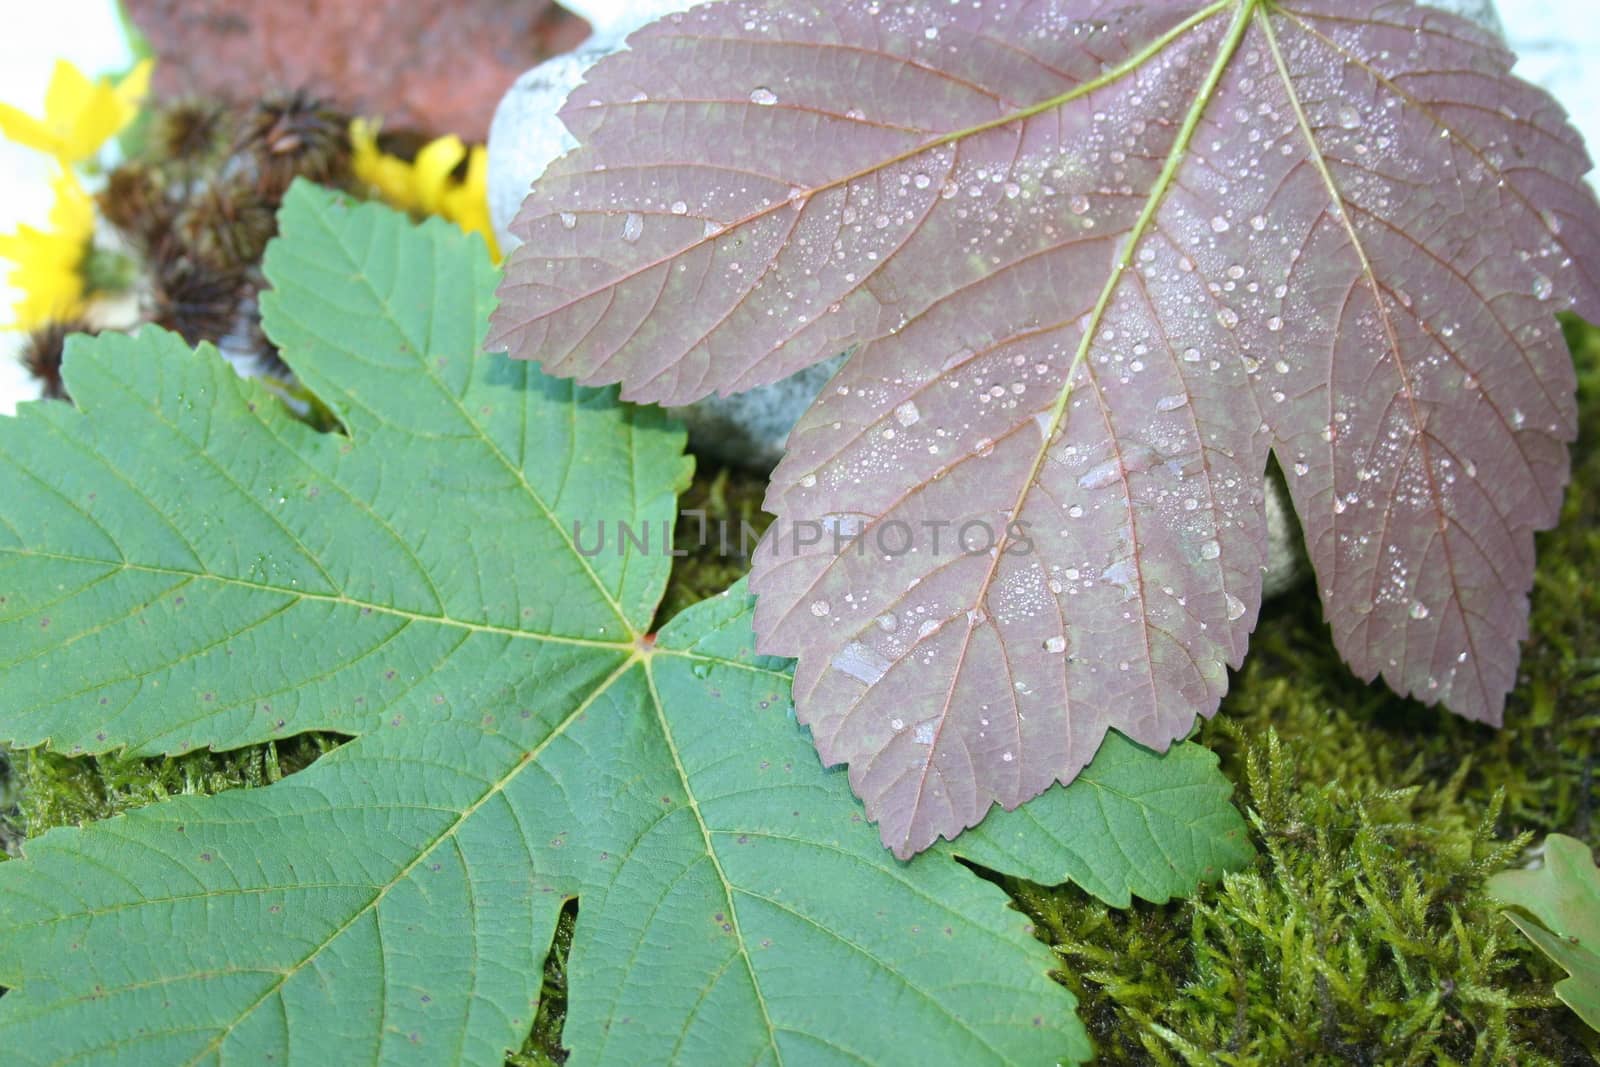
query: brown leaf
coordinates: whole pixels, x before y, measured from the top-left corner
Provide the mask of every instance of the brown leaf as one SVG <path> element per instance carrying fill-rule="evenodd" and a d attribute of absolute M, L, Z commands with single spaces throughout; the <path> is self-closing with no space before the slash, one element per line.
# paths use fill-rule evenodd
<path fill-rule="evenodd" d="M 472 0 L 442 5 L 404 3 L 393 0 L 308 0 L 279 4 L 242 5 L 224 0 L 128 0 L 128 13 L 146 35 L 158 59 L 155 90 L 166 95 L 191 93 L 254 102 L 267 92 L 305 88 L 353 110 L 382 117 L 390 125 L 457 134 L 469 140 L 484 140 L 496 102 L 520 73 L 545 58 L 572 48 L 589 33 L 585 23 L 547 0 Z"/>
<path fill-rule="evenodd" d="M 768 383 L 848 349 L 853 353 L 790 435 L 765 505 L 778 518 L 753 560 L 760 650 L 797 657 L 794 701 L 826 764 L 843 763 L 886 843 L 904 857 L 1079 774 L 1111 729 L 1160 750 L 1216 709 L 1256 620 L 1267 544 L 1261 483 L 1271 453 L 1287 474 L 1335 641 L 1356 674 L 1472 719 L 1498 724 L 1526 631 L 1536 532 L 1557 521 L 1576 427 L 1575 378 L 1553 312 L 1600 316 L 1600 206 L 1583 179 L 1590 159 L 1554 100 L 1510 75 L 1512 57 L 1465 20 L 1393 0 L 1167 0 L 952 4 L 749 1 L 705 5 L 642 30 L 593 70 L 561 114 L 582 147 L 552 165 L 522 208 L 489 343 L 589 384 L 621 381 L 623 398 L 675 405 Z"/>

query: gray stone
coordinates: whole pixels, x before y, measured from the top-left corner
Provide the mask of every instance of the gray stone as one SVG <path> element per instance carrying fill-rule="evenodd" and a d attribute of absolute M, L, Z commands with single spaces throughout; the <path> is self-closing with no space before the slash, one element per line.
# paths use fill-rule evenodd
<path fill-rule="evenodd" d="M 727 397 L 714 395 L 689 406 L 670 409 L 687 427 L 693 451 L 730 465 L 767 472 L 783 457 L 786 437 L 843 362 L 846 354 L 840 354 L 777 382 Z"/>
<path fill-rule="evenodd" d="M 507 253 L 521 243 L 508 229 L 532 184 L 554 160 L 578 145 L 557 115 L 562 105 L 595 62 L 624 48 L 627 34 L 661 17 L 694 6 L 677 0 L 570 0 L 562 5 L 588 22 L 594 32 L 575 52 L 554 57 L 525 72 L 504 96 L 491 123 L 488 146 L 490 164 L 488 181 L 491 217 L 502 247 Z"/>
<path fill-rule="evenodd" d="M 489 142 L 489 192 L 492 217 L 503 248 L 508 251 L 520 242 L 507 230 L 530 186 L 551 162 L 577 145 L 556 115 L 560 107 L 593 63 L 621 48 L 626 34 L 656 18 L 694 5 L 663 0 L 642 3 L 582 0 L 566 5 L 589 20 L 597 32 L 578 52 L 549 60 L 524 74 L 502 100 L 491 126 Z M 675 411 L 688 427 L 692 449 L 722 462 L 757 470 L 769 470 L 781 457 L 787 435 L 844 359 L 841 355 L 782 381 L 729 397 L 711 397 Z M 1270 561 L 1264 584 L 1265 595 L 1273 596 L 1295 585 L 1307 572 L 1302 543 L 1286 489 L 1278 479 L 1268 477 L 1266 491 Z M 1504 35 L 1492 0 L 1436 0 L 1435 6 L 1470 17 L 1498 35 Z"/>
<path fill-rule="evenodd" d="M 1263 577 L 1263 597 L 1271 598 L 1291 589 L 1309 574 L 1309 563 L 1304 550 L 1303 540 L 1288 491 L 1282 479 L 1269 473 L 1265 483 L 1265 498 L 1268 539 L 1268 565 Z"/>
<path fill-rule="evenodd" d="M 546 61 L 522 74 L 502 99 L 491 122 L 488 143 L 488 194 L 491 219 L 502 250 L 508 253 L 522 242 L 510 233 L 510 226 L 536 178 L 555 160 L 578 145 L 557 115 L 568 94 L 579 85 L 590 65 L 616 50 L 611 42 L 596 44 L 592 39 L 576 51 Z"/>

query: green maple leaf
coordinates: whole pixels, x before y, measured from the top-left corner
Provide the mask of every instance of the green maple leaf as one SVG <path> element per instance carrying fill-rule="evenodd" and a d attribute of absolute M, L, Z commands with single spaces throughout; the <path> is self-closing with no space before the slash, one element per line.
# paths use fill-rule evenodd
<path fill-rule="evenodd" d="M 1250 855 L 1212 755 L 1187 744 L 1163 756 L 1115 742 L 1077 782 L 905 864 L 883 851 L 841 774 L 823 769 L 791 713 L 789 663 L 754 655 L 747 596 L 737 588 L 648 633 L 670 566 L 665 539 L 690 468 L 680 434 L 661 415 L 478 352 L 496 278 L 480 244 L 437 222 L 414 228 L 394 213 L 297 185 L 267 263 L 266 325 L 303 382 L 338 416 L 348 435 L 317 435 L 216 357 L 155 330 L 76 344 L 66 370 L 81 410 L 48 402 L 0 423 L 0 737 L 72 751 L 171 753 L 334 729 L 355 740 L 272 787 L 162 803 L 80 830 L 57 830 L 28 843 L 25 858 L 0 868 L 0 1043 L 17 1063 L 495 1064 L 527 1034 L 561 906 L 579 900 L 564 1038 L 576 1063 L 1060 1062 L 1090 1055 L 1069 994 L 1047 977 L 1054 960 L 998 888 L 954 861 L 956 855 L 1045 882 L 1073 879 L 1111 903 L 1170 897 Z M 650 529 L 654 545 L 585 556 L 573 542 L 575 521 Z"/>
<path fill-rule="evenodd" d="M 1555 994 L 1592 1028 L 1600 1031 L 1600 872 L 1586 843 L 1565 835 L 1550 834 L 1543 848 L 1544 862 L 1539 869 L 1504 871 L 1490 878 L 1487 888 L 1492 896 L 1528 914 L 1508 910 L 1507 917 L 1548 957 L 1570 974 L 1555 985 Z"/>

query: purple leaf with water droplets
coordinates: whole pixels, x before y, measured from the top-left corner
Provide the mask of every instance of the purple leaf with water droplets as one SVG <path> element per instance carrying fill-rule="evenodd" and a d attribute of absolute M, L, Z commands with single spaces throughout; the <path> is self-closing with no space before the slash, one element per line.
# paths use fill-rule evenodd
<path fill-rule="evenodd" d="M 1110 728 L 1161 749 L 1215 709 L 1257 616 L 1265 551 L 1262 479 L 1270 452 L 1285 469 L 1338 646 L 1356 673 L 1477 720 L 1498 721 L 1525 633 L 1535 531 L 1556 521 L 1575 424 L 1574 375 L 1552 313 L 1565 306 L 1600 319 L 1600 211 L 1583 178 L 1590 161 L 1555 102 L 1509 75 L 1511 56 L 1469 22 L 1408 3 L 1373 0 L 870 5 L 762 0 L 702 6 L 643 30 L 574 94 L 563 116 L 583 145 L 540 180 L 514 227 L 526 242 L 509 263 L 493 340 L 585 383 L 621 381 L 627 397 L 673 404 L 771 382 L 853 345 L 856 351 L 792 435 L 768 497 L 780 523 L 759 552 L 753 579 L 764 651 L 798 655 L 795 700 L 825 762 L 843 762 L 888 846 L 906 856 L 1079 773 Z"/>

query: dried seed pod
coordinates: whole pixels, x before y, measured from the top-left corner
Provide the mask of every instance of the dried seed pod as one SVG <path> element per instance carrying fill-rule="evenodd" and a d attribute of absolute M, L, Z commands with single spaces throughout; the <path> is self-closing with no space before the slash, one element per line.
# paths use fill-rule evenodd
<path fill-rule="evenodd" d="M 142 163 L 130 162 L 118 167 L 108 175 L 105 187 L 95 195 L 100 214 L 135 248 L 147 253 L 165 243 L 172 230 L 177 210 L 169 198 L 165 179 L 156 170 Z"/>
<path fill-rule="evenodd" d="M 276 202 L 296 176 L 323 183 L 337 182 L 347 173 L 349 160 L 348 117 L 309 92 L 301 91 L 270 97 L 258 103 L 246 121 L 235 153 L 248 154 L 254 162 L 261 194 Z"/>
<path fill-rule="evenodd" d="M 238 268 L 259 260 L 276 229 L 273 207 L 251 185 L 237 181 L 211 183 L 184 205 L 177 219 L 177 232 L 186 250 L 203 263 L 217 268 Z"/>
<path fill-rule="evenodd" d="M 29 334 L 23 346 L 21 357 L 26 370 L 40 385 L 43 396 L 54 399 L 68 399 L 61 373 L 66 338 L 74 333 L 91 332 L 85 322 L 80 319 L 71 319 L 51 323 Z"/>
<path fill-rule="evenodd" d="M 208 160 L 226 143 L 231 116 L 227 108 L 219 102 L 200 98 L 191 98 L 169 105 L 160 111 L 155 119 L 154 143 L 163 158 L 183 162 L 202 162 Z"/>
<path fill-rule="evenodd" d="M 152 259 L 151 322 L 180 334 L 190 345 L 203 341 L 217 342 L 233 331 L 237 319 L 240 300 L 245 288 L 243 271 L 236 267 L 219 267 L 204 263 L 180 250 L 168 248 Z"/>

